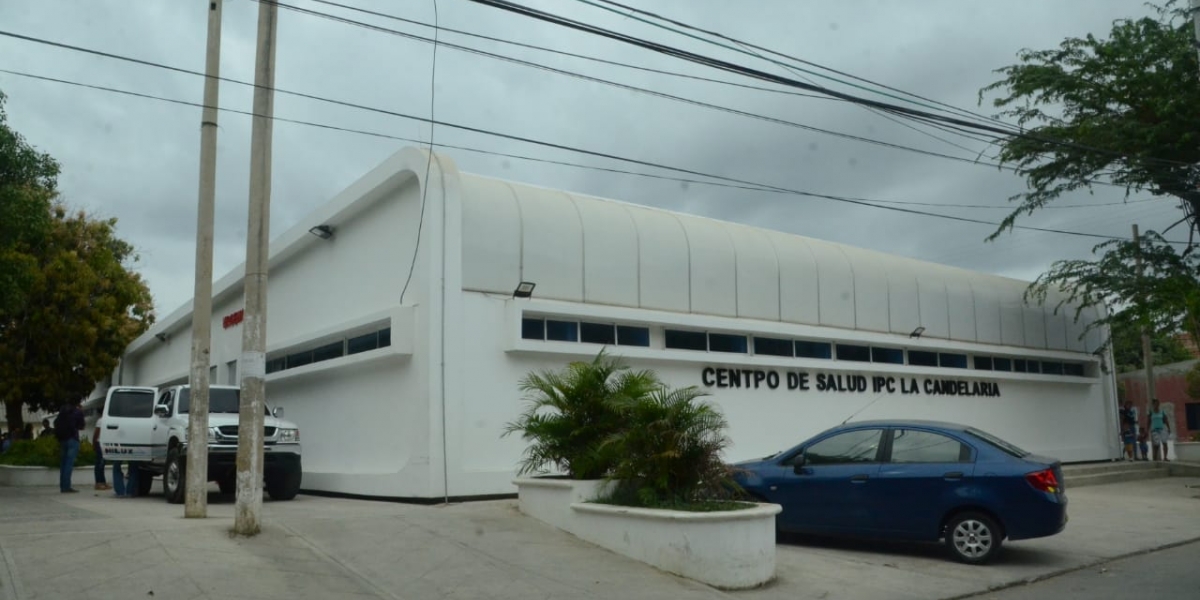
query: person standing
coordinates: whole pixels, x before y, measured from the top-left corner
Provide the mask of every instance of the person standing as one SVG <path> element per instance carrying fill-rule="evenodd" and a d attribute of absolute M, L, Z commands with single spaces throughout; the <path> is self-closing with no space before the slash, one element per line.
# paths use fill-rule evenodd
<path fill-rule="evenodd" d="M 1132 402 L 1127 400 L 1120 412 L 1123 431 L 1130 431 L 1135 439 L 1139 436 L 1140 430 L 1137 415 L 1137 411 Z M 1132 456 L 1134 460 L 1139 459 L 1136 448 Z M 1145 459 L 1144 453 L 1141 458 Z"/>
<path fill-rule="evenodd" d="M 137 462 L 121 461 L 114 461 L 112 473 L 113 481 L 113 487 L 115 494 L 118 498 L 134 498 L 137 494 L 139 483 L 139 467 Z M 122 465 L 127 465 L 128 471 L 127 479 L 122 472 Z"/>
<path fill-rule="evenodd" d="M 49 418 L 44 418 L 41 423 L 42 425 L 42 429 L 38 436 L 39 438 L 52 436 L 54 435 L 54 431 L 50 424 Z"/>
<path fill-rule="evenodd" d="M 80 443 L 79 432 L 85 428 L 85 417 L 79 406 L 79 400 L 75 399 L 68 402 L 61 408 L 55 423 L 56 436 L 60 444 L 61 453 L 60 468 L 60 493 L 79 493 L 71 485 L 74 464 L 79 452 Z"/>
<path fill-rule="evenodd" d="M 98 421 L 92 436 L 92 442 L 95 453 L 94 476 L 95 483 L 94 490 L 107 490 L 111 488 L 106 481 L 105 470 L 105 462 L 100 440 L 101 429 Z M 103 410 L 103 406 L 101 406 L 101 415 Z"/>
<path fill-rule="evenodd" d="M 1168 449 L 1167 445 L 1170 432 L 1170 425 L 1165 412 L 1160 407 L 1159 399 L 1153 399 L 1151 409 L 1149 413 L 1151 447 L 1154 461 L 1160 460 L 1160 448 L 1161 450 L 1161 460 L 1168 461 L 1167 455 Z"/>

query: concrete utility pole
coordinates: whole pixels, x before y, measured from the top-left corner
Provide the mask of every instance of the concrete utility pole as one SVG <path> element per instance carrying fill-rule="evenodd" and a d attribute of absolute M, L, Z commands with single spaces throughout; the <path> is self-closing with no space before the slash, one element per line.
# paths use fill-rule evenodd
<path fill-rule="evenodd" d="M 209 419 L 209 370 L 211 342 L 213 234 L 216 172 L 217 129 L 222 0 L 204 0 L 209 7 L 206 58 L 206 74 L 201 129 L 200 170 L 191 358 L 189 423 L 185 491 L 185 518 L 205 518 L 207 514 L 207 435 Z"/>
<path fill-rule="evenodd" d="M 1138 420 L 1149 414 L 1149 408 L 1151 401 L 1156 395 L 1155 389 L 1154 364 L 1151 338 L 1147 329 L 1143 327 L 1141 336 L 1147 395 L 1144 410 Z M 1135 244 L 1137 277 L 1141 279 L 1143 272 L 1143 266 L 1140 249 L 1140 239 L 1138 225 L 1134 224 L 1132 228 L 1133 240 Z"/>
<path fill-rule="evenodd" d="M 278 7 L 274 2 L 260 2 L 259 13 L 252 128 L 247 253 L 244 284 L 245 297 L 241 365 L 241 398 L 239 418 L 239 438 L 236 465 L 236 495 L 234 532 L 240 535 L 256 535 L 260 530 L 264 454 L 263 439 L 265 396 L 265 357 L 267 310 L 267 287 L 271 170 L 273 96 L 277 17 Z"/>

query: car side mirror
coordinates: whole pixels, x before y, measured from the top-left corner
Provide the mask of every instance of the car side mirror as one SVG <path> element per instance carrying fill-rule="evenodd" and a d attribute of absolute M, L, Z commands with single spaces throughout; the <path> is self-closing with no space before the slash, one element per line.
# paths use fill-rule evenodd
<path fill-rule="evenodd" d="M 157 405 L 154 410 L 154 414 L 159 417 L 165 418 L 169 416 L 169 408 L 164 405 Z"/>
<path fill-rule="evenodd" d="M 278 407 L 274 407 L 271 411 L 272 416 L 276 418 L 283 418 L 284 414 L 284 410 L 282 406 Z"/>
<path fill-rule="evenodd" d="M 806 462 L 804 454 L 801 454 L 793 459 L 793 472 L 796 474 L 802 474 L 803 469 Z"/>

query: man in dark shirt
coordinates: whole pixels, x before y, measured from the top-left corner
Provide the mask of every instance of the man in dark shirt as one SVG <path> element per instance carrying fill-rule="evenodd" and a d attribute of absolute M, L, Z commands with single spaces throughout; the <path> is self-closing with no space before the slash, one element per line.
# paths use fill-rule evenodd
<path fill-rule="evenodd" d="M 85 417 L 79 406 L 80 400 L 76 399 L 65 404 L 59 412 L 55 425 L 55 430 L 61 449 L 60 476 L 60 493 L 77 493 L 78 490 L 71 487 L 73 469 L 80 445 L 79 432 L 85 428 Z"/>

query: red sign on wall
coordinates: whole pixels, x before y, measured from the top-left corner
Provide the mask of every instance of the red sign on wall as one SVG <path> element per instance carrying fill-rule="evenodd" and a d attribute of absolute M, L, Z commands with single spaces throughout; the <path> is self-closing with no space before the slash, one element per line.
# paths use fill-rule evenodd
<path fill-rule="evenodd" d="M 227 329 L 238 325 L 242 323 L 244 318 L 244 308 L 222 318 L 223 320 L 223 328 Z"/>

